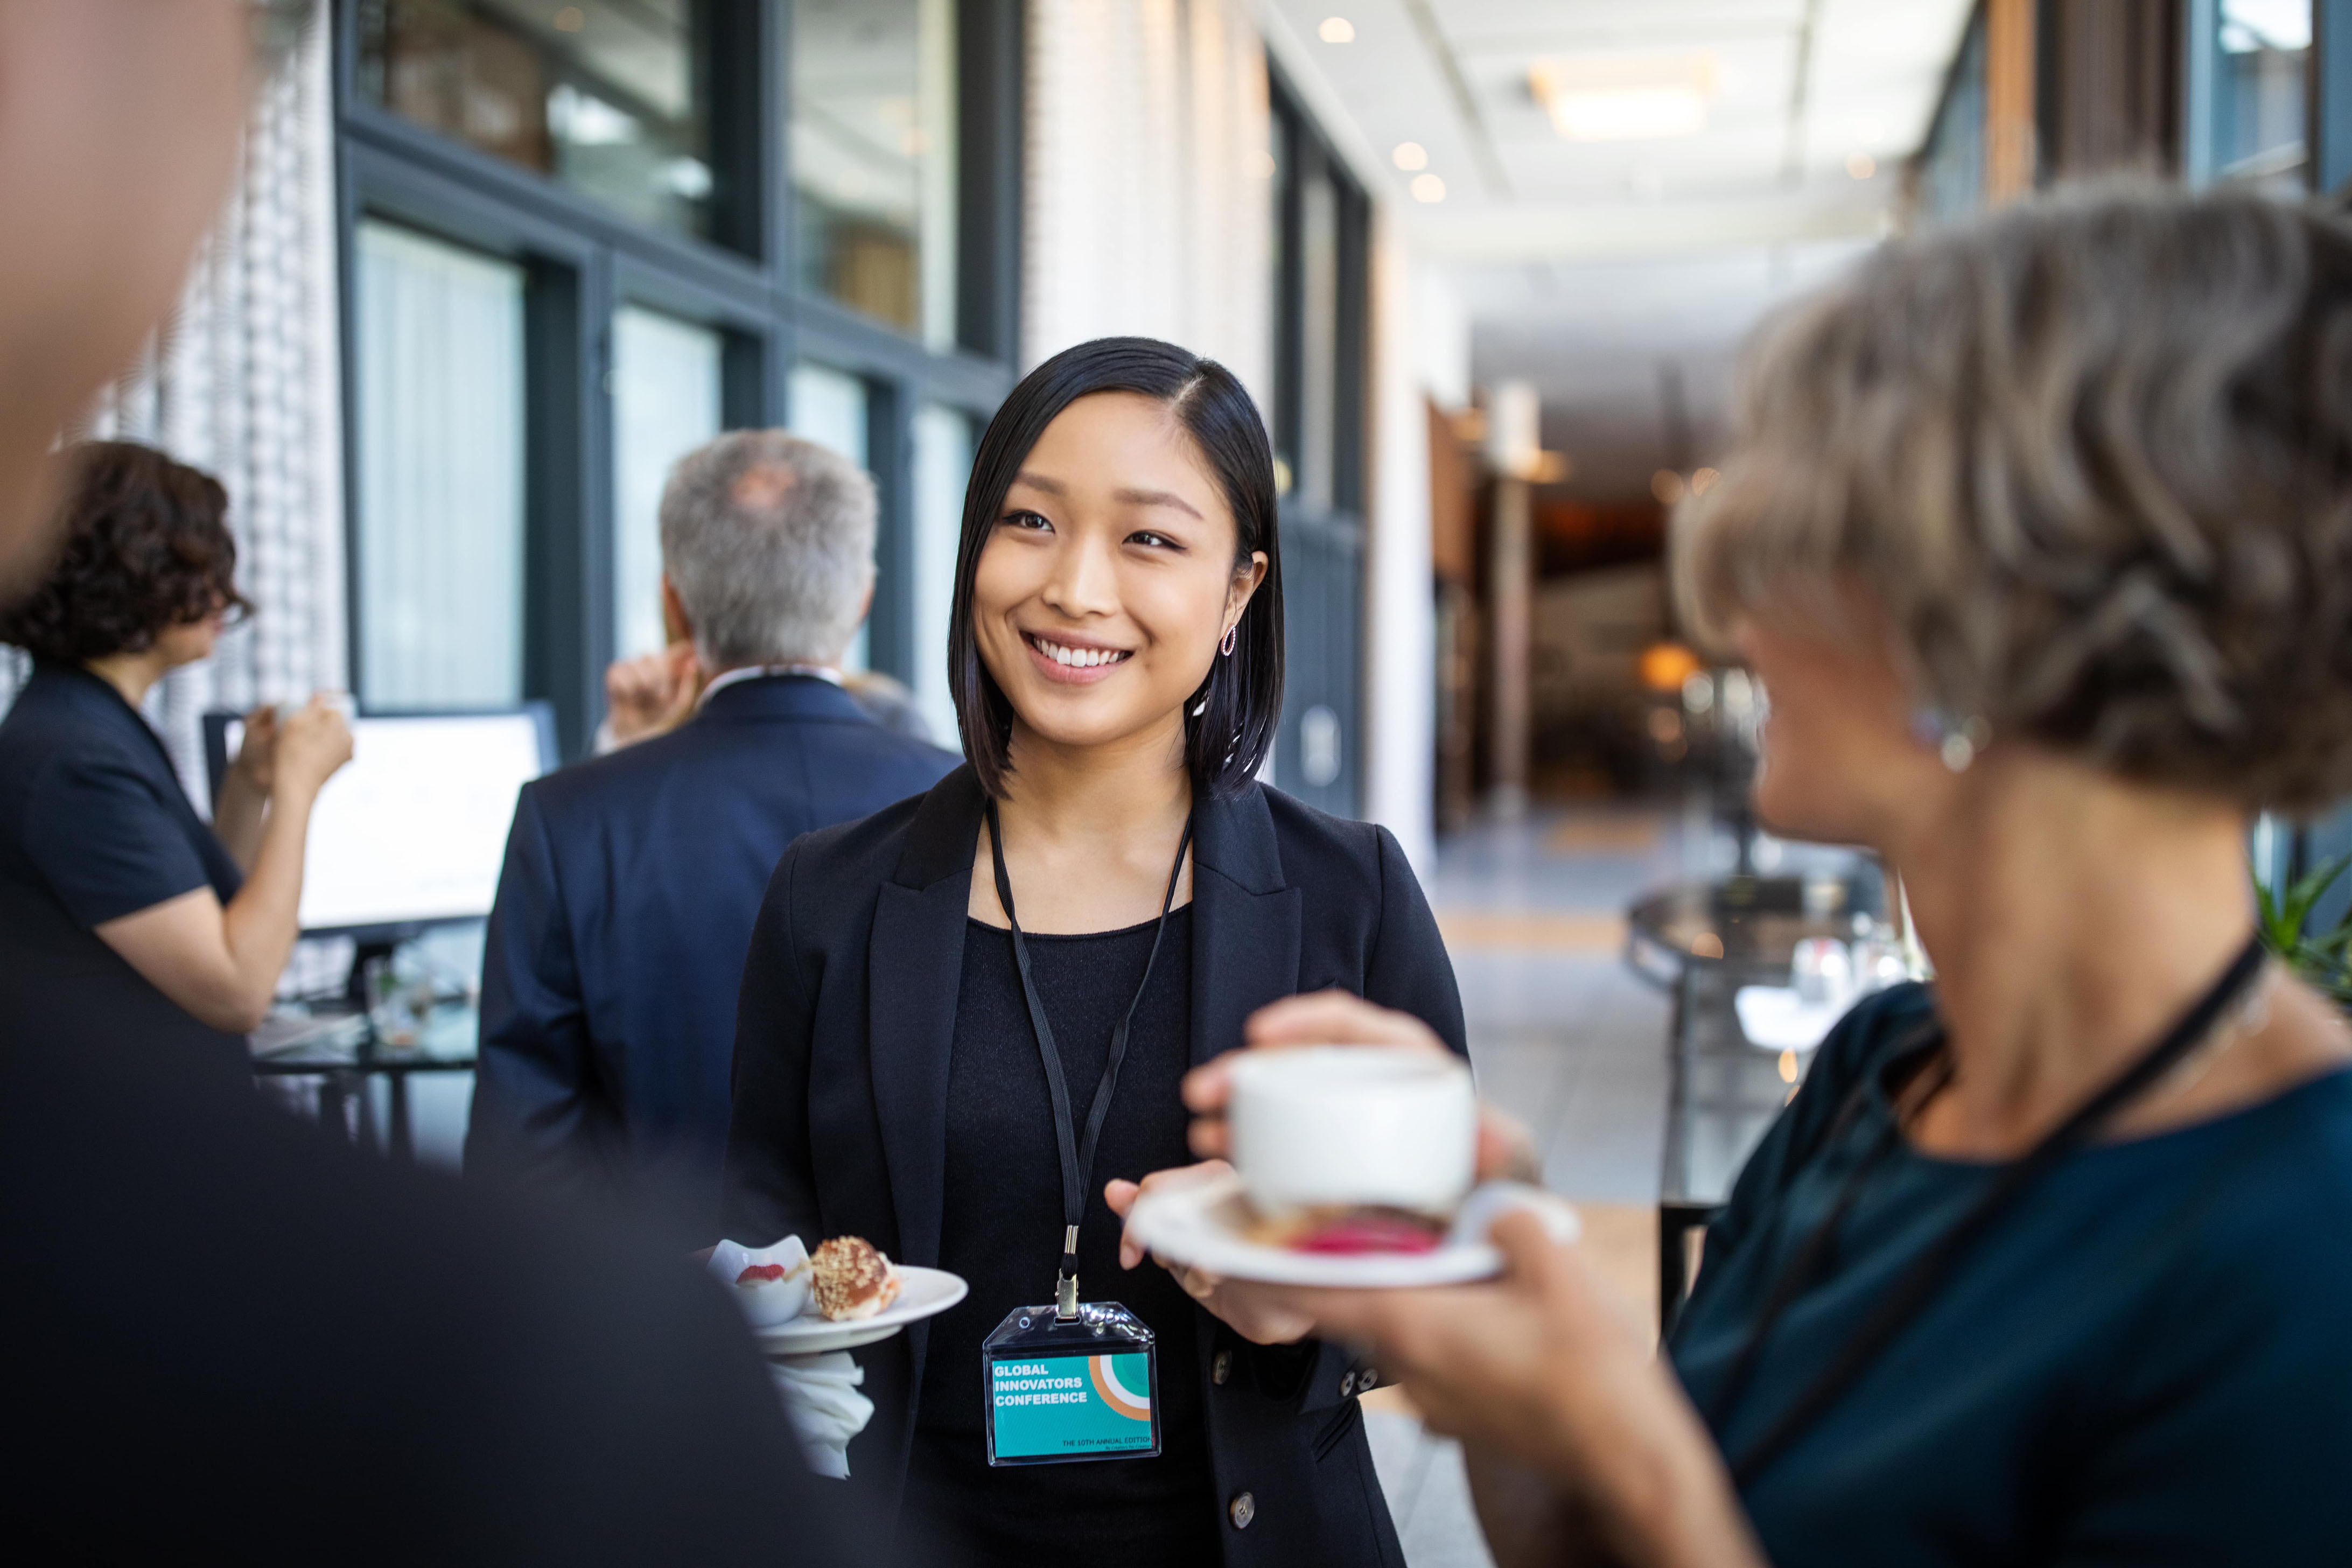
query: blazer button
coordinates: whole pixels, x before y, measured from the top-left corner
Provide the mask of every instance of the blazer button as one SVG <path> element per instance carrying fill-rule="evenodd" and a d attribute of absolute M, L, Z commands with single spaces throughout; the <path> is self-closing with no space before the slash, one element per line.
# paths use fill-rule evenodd
<path fill-rule="evenodd" d="M 1344 1373 L 1339 1384 L 1339 1394 L 1343 1399 L 1353 1394 L 1357 1385 L 1357 1379 L 1353 1373 Z"/>
<path fill-rule="evenodd" d="M 1357 1389 L 1360 1394 L 1370 1390 L 1375 1387 L 1379 1380 L 1379 1374 L 1376 1368 L 1365 1367 L 1357 1375 Z"/>
<path fill-rule="evenodd" d="M 1253 1494 L 1247 1490 L 1235 1495 L 1229 1504 L 1229 1514 L 1236 1530 L 1247 1530 L 1255 1519 L 1256 1510 Z"/>
<path fill-rule="evenodd" d="M 1227 1383 L 1231 1373 L 1233 1357 L 1230 1350 L 1221 1350 L 1213 1357 L 1212 1371 L 1213 1384 L 1223 1386 Z"/>

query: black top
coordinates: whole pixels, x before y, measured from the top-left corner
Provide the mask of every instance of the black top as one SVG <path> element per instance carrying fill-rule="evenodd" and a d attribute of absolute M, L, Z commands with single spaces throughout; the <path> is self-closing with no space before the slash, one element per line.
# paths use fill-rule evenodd
<path fill-rule="evenodd" d="M 909 1524 L 963 1544 L 936 1554 L 949 1562 L 1200 1565 L 1216 1558 L 1217 1512 L 1196 1370 L 1195 1305 L 1168 1273 L 1149 1263 L 1129 1273 L 1117 1267 L 1120 1224 L 1103 1201 L 1104 1184 L 1190 1163 L 1179 1082 L 1189 1068 L 1191 910 L 1176 909 L 1136 1016 L 1114 1100 L 1100 1137 L 1079 1244 L 1081 1297 L 1121 1301 L 1157 1335 L 1162 1451 L 1159 1457 L 992 1469 L 985 1464 L 982 1342 L 1014 1307 L 1050 1302 L 1060 1255 L 1063 1193 L 1051 1104 L 1007 930 L 968 922 L 948 1086 L 946 1168 L 940 1265 L 969 1281 L 971 1295 L 932 1326 L 908 1484 Z M 1110 1035 L 1141 982 L 1156 921 L 1120 931 L 1078 936 L 1025 934 L 1036 984 L 1075 1101 L 1087 1104 L 1105 1066 Z"/>
<path fill-rule="evenodd" d="M 42 661 L 0 726 L 0 878 L 46 891 L 81 926 L 94 927 L 209 885 L 226 904 L 242 887 L 242 875 L 225 847 L 192 805 L 157 735 L 109 682 L 81 668 Z"/>
<path fill-rule="evenodd" d="M 948 1244 L 950 1106 L 967 946 L 969 908 L 984 798 L 968 765 L 919 798 L 801 838 L 780 859 L 753 930 L 739 1004 L 723 1225 L 740 1241 L 856 1233 L 911 1265 L 938 1265 Z M 1370 824 L 1336 819 L 1252 781 L 1232 795 L 1195 799 L 1185 1057 L 1194 1066 L 1241 1044 L 1249 1013 L 1285 995 L 1336 985 L 1423 1018 L 1457 1053 L 1465 1049 L 1459 994 L 1433 917 L 1393 837 Z M 1403 1568 L 1356 1402 L 1367 1367 L 1344 1346 L 1318 1341 L 1262 1350 L 1195 1308 L 1192 1376 L 1202 1403 L 1223 1568 Z M 934 1325 L 926 1323 L 856 1352 L 876 1414 L 850 1447 L 850 1489 L 895 1503 L 905 1478 Z M 1087 1294 L 1138 1300 L 1117 1270 L 1081 1280 Z M 1052 1287 L 1051 1220 L 1039 1278 L 1018 1294 Z M 1163 1389 L 1181 1374 L 1164 1344 L 1159 1361 Z M 1035 1061 L 1025 1024 L 1014 1037 Z"/>
<path fill-rule="evenodd" d="M 2352 1229 L 2352 1073 L 2336 1072 L 2229 1115 L 2149 1136 L 2096 1142 L 2070 1152 L 1969 1250 L 1927 1306 L 1825 1413 L 1743 1489 L 1743 1503 L 1770 1561 L 1785 1563 L 2200 1563 L 2338 1562 L 2352 1533 L 2352 1494 L 2341 1474 L 2352 1440 L 2352 1252 L 2333 1241 Z M 1834 1204 L 1857 1163 L 1890 1126 L 1900 1084 L 1917 1067 L 1935 996 L 1908 985 L 1864 1001 L 1831 1033 L 1802 1089 L 1748 1164 L 1706 1239 L 1706 1264 L 1669 1346 L 1673 1363 L 1699 1409 L 1708 1411 L 1774 1280 Z M 1838 1232 L 1832 1271 L 1793 1300 L 1767 1339 L 1754 1378 L 1715 1434 L 1729 1453 L 1745 1452 L 1838 1353 L 1903 1270 L 1964 1214 L 2003 1167 L 1927 1156 L 1902 1142 L 1870 1172 Z M 1868 1085 L 1857 1121 L 1832 1138 L 1836 1110 L 1857 1083 Z"/>

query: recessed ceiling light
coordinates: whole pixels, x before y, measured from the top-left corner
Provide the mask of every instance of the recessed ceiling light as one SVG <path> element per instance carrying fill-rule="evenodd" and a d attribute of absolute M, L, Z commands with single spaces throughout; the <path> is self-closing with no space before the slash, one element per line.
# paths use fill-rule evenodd
<path fill-rule="evenodd" d="M 1445 198 L 1446 187 L 1441 177 L 1433 174 L 1424 173 L 1417 175 L 1411 183 L 1410 189 L 1415 199 L 1423 203 L 1439 203 Z"/>
<path fill-rule="evenodd" d="M 1693 135 L 1706 128 L 1706 101 L 1716 89 L 1716 64 L 1713 55 L 1664 57 L 1597 57 L 1539 60 L 1529 69 L 1529 89 L 1536 101 L 1545 109 L 1560 137 L 1574 141 L 1626 141 Z"/>
<path fill-rule="evenodd" d="M 1846 161 L 1846 169 L 1850 175 L 1856 180 L 1867 180 L 1874 174 L 1877 166 L 1874 159 L 1867 153 L 1857 151 L 1849 155 Z"/>
<path fill-rule="evenodd" d="M 1653 473 L 1651 487 L 1653 495 L 1661 505 L 1673 506 L 1683 499 L 1686 485 L 1681 475 L 1670 468 L 1661 468 Z"/>
<path fill-rule="evenodd" d="M 1418 142 L 1405 142 L 1397 145 L 1391 153 L 1395 166 L 1401 170 L 1412 172 L 1426 169 L 1428 163 L 1427 152 Z"/>
<path fill-rule="evenodd" d="M 1248 161 L 1248 172 L 1253 178 L 1272 178 L 1278 171 L 1278 165 L 1272 151 L 1260 149 Z"/>
<path fill-rule="evenodd" d="M 1334 16 L 1325 19 L 1318 27 L 1318 37 L 1328 44 L 1345 44 L 1354 40 L 1355 30 L 1351 23 L 1344 17 Z"/>

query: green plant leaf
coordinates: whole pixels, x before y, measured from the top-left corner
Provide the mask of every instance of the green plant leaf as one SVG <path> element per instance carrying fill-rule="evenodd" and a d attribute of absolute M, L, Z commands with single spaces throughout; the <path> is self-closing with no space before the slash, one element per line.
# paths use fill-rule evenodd
<path fill-rule="evenodd" d="M 2280 893 L 2256 881 L 2259 922 L 2263 942 L 2273 951 L 2291 959 L 2311 942 L 2303 930 L 2312 909 L 2352 864 L 2352 854 L 2332 857 L 2297 879 Z M 2347 941 L 2352 941 L 2352 934 L 2342 922 L 2329 936 L 2345 931 Z"/>

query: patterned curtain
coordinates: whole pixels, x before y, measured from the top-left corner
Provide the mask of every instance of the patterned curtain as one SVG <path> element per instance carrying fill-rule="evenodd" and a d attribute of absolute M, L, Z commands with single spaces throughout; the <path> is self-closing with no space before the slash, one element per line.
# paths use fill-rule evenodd
<path fill-rule="evenodd" d="M 304 699 L 313 689 L 343 689 L 347 682 L 331 100 L 326 11 L 315 5 L 299 46 L 256 95 L 236 188 L 199 255 L 176 310 L 135 363 L 102 395 L 81 435 L 149 442 L 218 477 L 230 497 L 229 523 L 237 542 L 239 584 L 257 608 L 249 622 L 226 635 L 215 658 L 172 674 L 148 705 L 196 803 L 206 804 L 199 721 L 205 709 Z M 0 705 L 12 696 L 25 663 L 13 650 L 0 675 Z"/>

